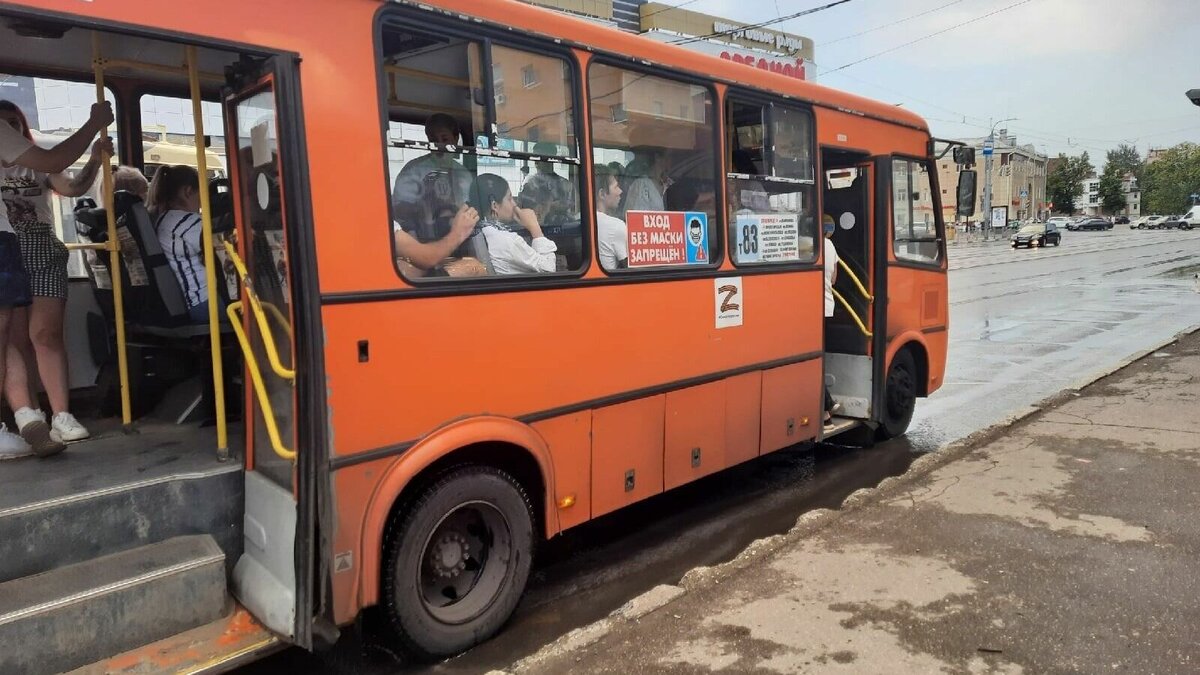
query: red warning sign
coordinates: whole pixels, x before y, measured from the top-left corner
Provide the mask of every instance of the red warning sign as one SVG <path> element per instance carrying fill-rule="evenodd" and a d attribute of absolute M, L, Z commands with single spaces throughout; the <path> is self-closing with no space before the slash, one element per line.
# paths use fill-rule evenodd
<path fill-rule="evenodd" d="M 708 263 L 707 214 L 702 212 L 660 212 L 628 211 L 627 216 L 628 246 L 628 267 L 698 264 Z"/>

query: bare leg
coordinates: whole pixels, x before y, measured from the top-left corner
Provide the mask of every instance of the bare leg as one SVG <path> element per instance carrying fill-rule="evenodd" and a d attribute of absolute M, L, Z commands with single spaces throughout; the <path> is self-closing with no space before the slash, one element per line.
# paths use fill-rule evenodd
<path fill-rule="evenodd" d="M 13 307 L 2 307 L 0 310 L 0 354 L 7 354 L 9 326 L 13 313 Z M 0 390 L 2 390 L 7 383 L 6 372 L 7 368 L 0 368 Z"/>
<path fill-rule="evenodd" d="M 67 358 L 64 341 L 64 317 L 66 300 L 61 298 L 34 297 L 28 316 L 28 336 L 36 356 L 37 368 L 54 414 L 68 411 L 69 401 L 69 388 Z"/>
<path fill-rule="evenodd" d="M 26 307 L 7 308 L 7 329 L 2 332 L 6 344 L 5 355 L 5 366 L 6 375 L 3 380 L 3 389 L 5 397 L 14 411 L 25 407 L 34 408 L 34 400 L 31 394 L 32 390 L 29 379 L 29 364 L 33 362 L 32 357 L 33 353 L 29 338 L 28 323 L 28 311 Z"/>

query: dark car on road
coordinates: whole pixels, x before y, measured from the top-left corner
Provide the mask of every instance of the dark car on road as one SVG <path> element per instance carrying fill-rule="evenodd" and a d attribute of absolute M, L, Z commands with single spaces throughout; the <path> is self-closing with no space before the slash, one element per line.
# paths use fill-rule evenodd
<path fill-rule="evenodd" d="M 1112 230 L 1113 224 L 1104 218 L 1097 217 L 1081 219 L 1071 225 L 1068 229 L 1077 230 Z"/>
<path fill-rule="evenodd" d="M 1058 246 L 1061 242 L 1061 233 L 1053 223 L 1041 224 L 1027 224 L 1011 237 L 1011 244 L 1014 249 L 1021 247 L 1034 248 L 1053 245 Z"/>
<path fill-rule="evenodd" d="M 1130 224 L 1130 219 L 1126 216 L 1119 216 L 1114 219 L 1114 224 Z"/>

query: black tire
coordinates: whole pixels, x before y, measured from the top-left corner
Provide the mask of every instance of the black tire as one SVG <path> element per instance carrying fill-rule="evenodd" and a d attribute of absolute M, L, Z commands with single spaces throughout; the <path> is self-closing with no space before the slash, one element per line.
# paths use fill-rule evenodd
<path fill-rule="evenodd" d="M 382 602 L 399 646 L 410 655 L 425 661 L 456 655 L 490 638 L 508 621 L 524 590 L 533 557 L 535 513 L 526 490 L 509 473 L 490 467 L 469 465 L 450 469 L 419 495 L 391 524 L 385 555 Z"/>
<path fill-rule="evenodd" d="M 881 411 L 880 424 L 876 431 L 877 437 L 882 441 L 903 435 L 910 424 L 915 407 L 918 388 L 916 364 L 908 349 L 901 349 L 894 357 L 887 373 L 885 381 L 884 404 Z"/>

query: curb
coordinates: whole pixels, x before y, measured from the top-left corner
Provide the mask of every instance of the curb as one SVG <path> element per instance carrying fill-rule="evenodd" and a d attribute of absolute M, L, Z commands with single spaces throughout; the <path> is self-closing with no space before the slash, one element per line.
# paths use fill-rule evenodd
<path fill-rule="evenodd" d="M 1193 333 L 1200 331 L 1200 324 L 1196 324 L 1155 345 L 1122 360 L 1116 365 L 1086 376 L 1060 391 L 1010 415 L 1001 421 L 917 458 L 904 474 L 885 478 L 875 487 L 856 490 L 846 497 L 837 509 L 816 509 L 800 515 L 788 532 L 754 540 L 734 558 L 718 565 L 694 567 L 684 574 L 677 585 L 660 585 L 635 597 L 604 618 L 573 630 L 512 665 L 506 672 L 519 673 L 551 659 L 591 645 L 607 635 L 614 629 L 636 621 L 685 595 L 719 584 L 756 561 L 776 552 L 789 542 L 808 537 L 826 528 L 848 513 L 896 494 L 935 470 L 953 462 L 1005 432 L 1016 424 L 1066 400 L 1080 390 L 1110 376 Z"/>

